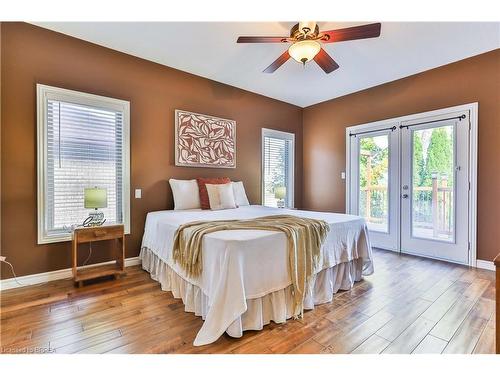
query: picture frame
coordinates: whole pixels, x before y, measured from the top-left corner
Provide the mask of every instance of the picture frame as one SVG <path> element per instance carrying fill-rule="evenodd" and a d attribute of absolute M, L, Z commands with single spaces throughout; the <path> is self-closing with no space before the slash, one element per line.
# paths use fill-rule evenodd
<path fill-rule="evenodd" d="M 208 115 L 182 110 L 175 110 L 175 165 L 185 167 L 228 168 L 236 168 L 236 121 Z"/>

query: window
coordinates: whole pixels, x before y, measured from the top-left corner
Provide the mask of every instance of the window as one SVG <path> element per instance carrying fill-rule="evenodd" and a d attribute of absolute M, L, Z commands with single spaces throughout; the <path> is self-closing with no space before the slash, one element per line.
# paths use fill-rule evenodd
<path fill-rule="evenodd" d="M 84 208 L 84 189 L 90 187 L 106 188 L 107 194 L 107 207 L 102 209 L 107 223 L 124 223 L 127 234 L 130 232 L 129 169 L 129 102 L 110 98 L 42 85 L 37 85 L 38 141 L 38 244 L 71 240 L 71 234 L 67 228 L 72 225 L 81 224 L 91 210 Z"/>
<path fill-rule="evenodd" d="M 294 203 L 294 146 L 295 134 L 269 129 L 262 129 L 262 164 L 263 184 L 262 189 L 263 205 L 267 206 L 276 207 L 280 206 L 279 192 L 285 190 L 285 194 L 283 202 L 286 207 L 293 207 Z"/>

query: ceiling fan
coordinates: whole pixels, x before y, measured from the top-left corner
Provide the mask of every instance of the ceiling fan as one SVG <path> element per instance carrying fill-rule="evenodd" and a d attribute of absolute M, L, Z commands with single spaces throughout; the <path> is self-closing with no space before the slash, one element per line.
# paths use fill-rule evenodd
<path fill-rule="evenodd" d="M 241 36 L 237 39 L 237 43 L 292 43 L 288 49 L 262 72 L 269 73 L 273 73 L 291 57 L 298 62 L 304 64 L 313 60 L 328 74 L 340 67 L 328 54 L 321 46 L 321 43 L 329 43 L 360 39 L 380 37 L 381 23 L 375 23 L 334 30 L 324 31 L 320 32 L 319 28 L 316 22 L 308 21 L 310 22 L 300 22 L 292 27 L 289 37 L 251 36 Z"/>

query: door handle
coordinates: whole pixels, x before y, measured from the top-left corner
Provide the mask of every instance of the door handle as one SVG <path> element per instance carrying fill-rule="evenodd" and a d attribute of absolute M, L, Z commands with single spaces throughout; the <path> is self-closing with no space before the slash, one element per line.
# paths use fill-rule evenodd
<path fill-rule="evenodd" d="M 403 193 L 402 198 L 406 199 L 410 196 L 408 194 L 404 194 Z"/>

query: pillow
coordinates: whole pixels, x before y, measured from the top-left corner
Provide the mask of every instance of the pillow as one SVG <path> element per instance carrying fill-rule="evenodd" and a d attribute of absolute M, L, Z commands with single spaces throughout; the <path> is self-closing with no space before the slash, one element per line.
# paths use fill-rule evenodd
<path fill-rule="evenodd" d="M 196 180 L 182 180 L 170 179 L 169 182 L 172 190 L 174 202 L 174 210 L 199 209 L 200 207 L 200 201 L 198 185 Z"/>
<path fill-rule="evenodd" d="M 210 208 L 213 210 L 218 210 L 235 208 L 237 207 L 235 201 L 232 185 L 233 184 L 229 183 L 225 184 L 205 184 L 209 198 Z"/>
<path fill-rule="evenodd" d="M 232 182 L 232 186 L 235 199 L 235 202 L 238 207 L 244 206 L 248 206 L 249 202 L 246 194 L 244 186 L 242 181 L 238 181 L 240 182 Z"/>
<path fill-rule="evenodd" d="M 222 178 L 197 178 L 196 180 L 198 185 L 199 193 L 199 198 L 200 204 L 202 209 L 210 209 L 210 206 L 208 194 L 205 184 L 226 184 L 231 182 L 229 178 L 225 177 Z"/>

